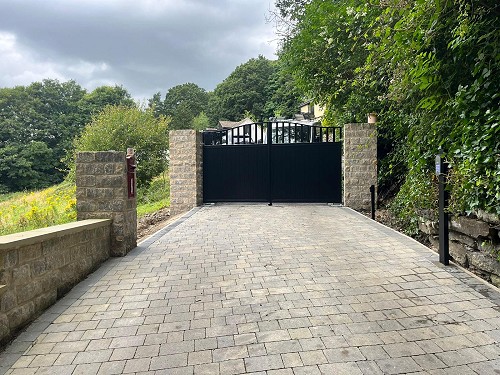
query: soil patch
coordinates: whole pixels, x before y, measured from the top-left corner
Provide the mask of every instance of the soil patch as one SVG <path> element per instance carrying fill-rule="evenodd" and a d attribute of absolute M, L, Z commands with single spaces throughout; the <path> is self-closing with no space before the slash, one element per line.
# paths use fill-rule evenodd
<path fill-rule="evenodd" d="M 170 216 L 170 208 L 165 208 L 150 214 L 146 214 L 138 220 L 137 231 L 137 237 L 138 241 L 142 240 L 158 231 L 178 217 L 176 216 Z"/>

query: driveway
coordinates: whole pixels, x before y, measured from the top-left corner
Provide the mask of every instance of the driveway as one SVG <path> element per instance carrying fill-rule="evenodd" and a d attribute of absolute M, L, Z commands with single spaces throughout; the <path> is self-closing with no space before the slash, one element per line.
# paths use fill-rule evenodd
<path fill-rule="evenodd" d="M 144 242 L 126 257 L 111 259 L 45 313 L 0 354 L 0 374 L 260 374 L 279 375 L 322 374 L 500 374 L 500 291 L 454 266 L 444 267 L 437 262 L 438 256 L 422 245 L 347 208 L 324 205 L 233 205 L 206 206 L 192 211 Z"/>

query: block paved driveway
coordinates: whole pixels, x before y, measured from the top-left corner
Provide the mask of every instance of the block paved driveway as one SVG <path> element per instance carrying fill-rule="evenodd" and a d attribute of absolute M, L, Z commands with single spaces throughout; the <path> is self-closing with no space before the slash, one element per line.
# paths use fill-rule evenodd
<path fill-rule="evenodd" d="M 0 373 L 15 374 L 260 374 L 276 375 L 325 374 L 500 374 L 500 329 L 499 292 L 455 267 L 443 267 L 436 262 L 438 256 L 419 244 L 346 208 L 323 205 L 278 205 L 214 205 L 195 210 L 149 239 L 127 256 L 110 260 L 39 318 L 0 355 Z"/>

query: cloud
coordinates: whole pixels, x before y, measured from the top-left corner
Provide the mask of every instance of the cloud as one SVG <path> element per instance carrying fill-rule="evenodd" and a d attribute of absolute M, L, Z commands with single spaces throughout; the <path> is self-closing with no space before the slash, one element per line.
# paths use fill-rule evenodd
<path fill-rule="evenodd" d="M 149 97 L 156 91 L 164 92 L 172 86 L 187 82 L 194 82 L 210 91 L 238 65 L 260 54 L 273 59 L 276 45 L 272 26 L 264 21 L 270 5 L 269 0 L 109 0 L 3 0 L 0 4 L 0 48 L 8 53 L 8 58 L 0 64 L 0 86 L 11 86 L 15 84 L 28 84 L 30 79 L 39 80 L 43 78 L 74 79 L 83 86 L 91 89 L 102 82 L 121 84 L 136 97 Z"/>

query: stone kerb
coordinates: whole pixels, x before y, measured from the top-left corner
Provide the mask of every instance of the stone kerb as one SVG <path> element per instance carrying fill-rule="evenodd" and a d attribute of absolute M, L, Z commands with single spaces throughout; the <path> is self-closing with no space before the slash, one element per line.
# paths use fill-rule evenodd
<path fill-rule="evenodd" d="M 77 220 L 94 219 L 112 219 L 111 236 L 111 256 L 123 256 L 137 246 L 137 222 L 136 197 L 128 198 L 126 152 L 106 151 L 104 152 L 79 152 L 76 161 L 76 180 Z"/>
<path fill-rule="evenodd" d="M 357 210 L 369 210 L 371 205 L 370 185 L 377 185 L 377 135 L 376 124 L 372 123 L 361 123 L 359 124 L 344 124 L 344 205 Z"/>
<path fill-rule="evenodd" d="M 203 150 L 202 137 L 201 133 L 195 130 L 176 130 L 170 132 L 169 138 L 170 146 L 170 161 L 169 165 L 170 181 L 170 208 L 172 216 L 189 210 L 203 203 Z"/>

